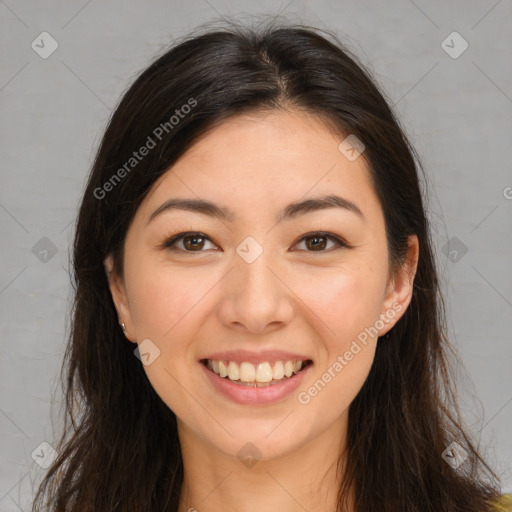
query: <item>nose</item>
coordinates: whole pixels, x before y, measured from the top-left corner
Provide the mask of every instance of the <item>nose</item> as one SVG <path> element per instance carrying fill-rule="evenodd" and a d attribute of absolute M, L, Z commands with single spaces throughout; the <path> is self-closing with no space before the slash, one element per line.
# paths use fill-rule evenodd
<path fill-rule="evenodd" d="M 221 322 L 229 328 L 261 335 L 272 332 L 289 324 L 295 313 L 294 294 L 286 284 L 285 276 L 280 273 L 274 259 L 265 252 L 250 264 L 237 256 L 234 263 L 235 268 L 230 271 L 224 280 L 221 299 L 218 314 Z"/>

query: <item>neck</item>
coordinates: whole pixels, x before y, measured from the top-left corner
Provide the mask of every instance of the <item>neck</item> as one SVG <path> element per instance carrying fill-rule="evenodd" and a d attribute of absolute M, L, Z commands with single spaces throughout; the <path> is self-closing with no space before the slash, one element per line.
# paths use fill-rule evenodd
<path fill-rule="evenodd" d="M 338 509 L 338 493 L 340 486 L 340 468 L 344 467 L 344 460 L 339 457 L 345 446 L 341 441 L 346 438 L 346 430 L 340 431 L 339 425 L 335 425 L 315 439 L 298 447 L 285 455 L 271 459 L 262 459 L 249 467 L 244 464 L 235 456 L 231 456 L 219 450 L 181 425 L 179 429 L 184 468 L 184 478 L 178 512 L 260 512 L 264 510 L 280 510 L 288 512 L 302 512 L 306 511 L 331 512 Z M 353 502 L 351 496 L 348 502 L 350 507 L 346 512 L 353 512 Z"/>

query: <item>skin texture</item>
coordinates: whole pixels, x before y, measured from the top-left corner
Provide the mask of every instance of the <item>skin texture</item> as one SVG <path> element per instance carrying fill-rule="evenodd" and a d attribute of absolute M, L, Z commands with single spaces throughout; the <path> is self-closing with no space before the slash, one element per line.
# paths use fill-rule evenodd
<path fill-rule="evenodd" d="M 185 471 L 181 508 L 202 511 L 335 510 L 337 481 L 336 462 L 345 443 L 349 405 L 363 385 L 374 359 L 377 336 L 369 337 L 365 345 L 321 391 L 306 404 L 298 402 L 298 393 L 307 391 L 355 341 L 358 335 L 384 315 L 387 320 L 379 330 L 380 337 L 392 328 L 410 303 L 418 253 L 417 237 L 411 237 L 407 264 L 396 275 L 390 277 L 383 211 L 370 183 L 368 167 L 362 156 L 351 162 L 337 148 L 344 137 L 334 135 L 318 118 L 294 111 L 274 111 L 234 116 L 216 127 L 180 158 L 177 163 L 156 182 L 138 209 L 125 241 L 124 276 L 113 273 L 111 256 L 104 261 L 120 322 L 125 322 L 127 339 L 135 343 L 149 338 L 160 350 L 160 356 L 144 368 L 157 394 L 176 413 Z M 255 352 L 276 348 L 301 354 L 314 362 L 300 388 L 278 403 L 263 406 L 234 403 L 216 391 L 205 376 L 199 360 L 214 352 L 241 348 Z M 276 224 L 276 216 L 291 202 L 334 193 L 356 203 L 364 214 L 364 219 L 340 207 L 306 213 Z M 168 210 L 148 221 L 152 213 L 170 198 L 204 198 L 232 209 L 237 217 L 232 221 L 223 221 L 190 211 Z M 160 247 L 167 238 L 182 231 L 199 231 L 210 238 L 187 253 L 182 240 L 175 243 L 175 250 Z M 351 248 L 340 247 L 332 240 L 321 250 L 301 237 L 316 230 L 332 233 L 347 241 Z M 252 264 L 240 257 L 235 248 L 250 235 L 264 250 Z M 253 467 L 246 467 L 236 455 L 248 441 L 257 447 L 262 457 Z"/>

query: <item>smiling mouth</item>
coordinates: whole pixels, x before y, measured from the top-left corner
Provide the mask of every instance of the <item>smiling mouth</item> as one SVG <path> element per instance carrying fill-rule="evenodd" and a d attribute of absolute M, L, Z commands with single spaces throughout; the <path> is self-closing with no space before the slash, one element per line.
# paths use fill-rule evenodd
<path fill-rule="evenodd" d="M 238 385 L 254 387 L 265 387 L 270 386 L 284 382 L 292 378 L 313 363 L 311 360 L 293 360 L 268 362 L 263 362 L 256 365 L 248 362 L 222 361 L 218 360 L 202 359 L 201 363 L 207 367 L 211 372 Z"/>

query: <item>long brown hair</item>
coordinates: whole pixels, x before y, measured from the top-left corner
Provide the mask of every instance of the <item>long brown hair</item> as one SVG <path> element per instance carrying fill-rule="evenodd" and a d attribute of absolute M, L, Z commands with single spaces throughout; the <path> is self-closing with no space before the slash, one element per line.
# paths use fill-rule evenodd
<path fill-rule="evenodd" d="M 409 235 L 416 234 L 419 240 L 419 259 L 411 304 L 387 337 L 379 342 L 369 376 L 349 409 L 348 450 L 343 482 L 339 492 L 339 507 L 342 511 L 348 488 L 354 488 L 357 512 L 484 512 L 499 494 L 496 475 L 482 459 L 463 428 L 450 375 L 451 348 L 445 334 L 444 308 L 420 186 L 418 159 L 394 115 L 369 73 L 332 33 L 299 25 L 269 25 L 258 29 L 235 25 L 188 37 L 167 50 L 139 75 L 114 111 L 100 145 L 81 204 L 76 227 L 73 260 L 74 301 L 71 330 L 63 366 L 65 374 L 66 420 L 56 459 L 38 489 L 33 510 L 92 512 L 177 511 L 183 476 L 183 468 L 175 416 L 154 391 L 130 343 L 122 336 L 102 263 L 108 254 L 114 254 L 115 270 L 122 275 L 124 239 L 135 212 L 153 183 L 189 148 L 210 129 L 234 114 L 266 109 L 297 108 L 325 119 L 341 135 L 354 134 L 363 142 L 374 188 L 384 211 L 390 260 L 395 268 L 404 261 Z M 454 441 L 468 452 L 468 459 L 455 470 L 442 458 L 443 451 Z M 132 160 L 133 152 L 150 142 L 154 143 L 144 158 Z"/>

